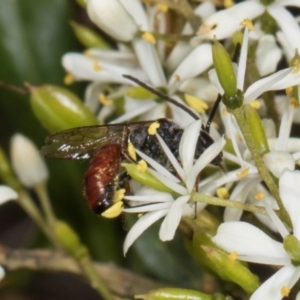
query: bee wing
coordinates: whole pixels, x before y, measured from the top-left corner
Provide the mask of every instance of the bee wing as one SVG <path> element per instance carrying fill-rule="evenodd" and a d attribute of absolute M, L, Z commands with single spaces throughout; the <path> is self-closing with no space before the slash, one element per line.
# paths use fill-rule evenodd
<path fill-rule="evenodd" d="M 99 125 L 76 128 L 67 130 L 48 136 L 45 141 L 45 146 L 42 147 L 40 153 L 47 158 L 64 159 L 86 159 L 92 157 L 103 145 L 110 143 L 121 143 L 125 126 L 127 124 L 114 124 L 103 126 Z"/>

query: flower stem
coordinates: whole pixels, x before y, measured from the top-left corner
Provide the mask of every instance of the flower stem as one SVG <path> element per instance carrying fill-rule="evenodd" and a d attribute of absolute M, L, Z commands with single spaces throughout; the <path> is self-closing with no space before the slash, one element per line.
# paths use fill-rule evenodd
<path fill-rule="evenodd" d="M 263 179 L 265 183 L 274 197 L 280 209 L 279 215 L 282 220 L 289 226 L 291 226 L 291 222 L 289 217 L 284 207 L 280 198 L 278 186 L 269 171 L 266 167 L 263 160 L 263 156 L 260 152 L 250 131 L 245 115 L 244 110 L 244 105 L 236 109 L 228 109 L 228 112 L 232 114 L 235 118 L 242 132 L 248 148 L 257 167 L 259 172 Z"/>
<path fill-rule="evenodd" d="M 54 226 L 56 218 L 55 219 L 55 215 L 52 209 L 51 203 L 48 195 L 45 182 L 41 182 L 34 187 L 34 189 L 40 201 L 42 209 L 46 218 L 48 224 L 51 228 Z"/>
<path fill-rule="evenodd" d="M 262 207 L 249 204 L 243 203 L 237 201 L 231 200 L 222 199 L 198 193 L 193 193 L 191 197 L 191 202 L 201 202 L 213 205 L 226 207 L 230 207 L 247 211 L 255 213 L 259 213 L 265 215 L 267 215 L 267 211 Z"/>
<path fill-rule="evenodd" d="M 31 218 L 39 227 L 53 244 L 57 246 L 59 246 L 55 237 L 48 226 L 43 217 L 36 206 L 33 201 L 25 190 L 19 190 L 19 200 L 18 198 L 19 203 L 26 212 Z"/>

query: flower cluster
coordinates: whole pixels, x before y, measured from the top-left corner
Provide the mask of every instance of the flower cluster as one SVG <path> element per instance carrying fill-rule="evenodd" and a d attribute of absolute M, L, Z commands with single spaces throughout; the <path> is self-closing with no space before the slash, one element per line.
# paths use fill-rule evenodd
<path fill-rule="evenodd" d="M 125 157 L 137 168 L 130 172 L 127 164 L 122 165 L 123 171 L 131 176 L 127 192 L 118 208 L 123 214 L 138 214 L 139 218 L 127 234 L 123 248 L 124 255 L 142 233 L 153 224 L 163 218 L 160 226 L 159 237 L 161 241 L 171 241 L 182 224 L 189 230 L 184 231 L 188 252 L 203 266 L 210 269 L 224 280 L 236 283 L 253 299 L 281 299 L 289 294 L 300 278 L 300 204 L 300 173 L 297 169 L 300 159 L 300 137 L 291 137 L 292 126 L 299 121 L 300 77 L 300 29 L 298 21 L 286 6 L 300 7 L 300 0 L 281 0 L 269 1 L 247 0 L 223 9 L 207 1 L 197 5 L 192 1 L 86 0 L 86 10 L 91 21 L 110 37 L 110 44 L 97 35 L 97 45 L 87 42 L 85 53 L 66 53 L 61 60 L 67 74 L 64 82 L 88 81 L 84 103 L 92 113 L 91 123 L 96 120 L 110 130 L 110 124 L 138 121 L 140 135 L 133 141 L 129 125 L 117 127 L 120 132 L 112 134 L 111 140 L 123 147 L 120 161 Z M 13 159 L 19 153 L 11 152 L 16 172 L 25 187 L 30 188 L 47 179 L 48 173 L 42 160 L 37 157 L 31 167 L 27 164 L 34 150 L 29 149 L 25 159 Z M 272 266 L 282 267 L 261 285 L 249 268 L 236 260 Z M 76 134 L 72 134 L 72 147 L 64 139 L 59 146 L 67 151 L 71 147 L 80 148 L 79 141 L 85 141 L 88 148 L 86 157 L 91 157 L 94 151 L 90 136 L 77 138 Z M 166 117 L 176 125 L 165 134 L 142 128 L 158 119 L 158 128 Z M 18 195 L 7 187 L 0 187 L 0 200 L 15 199 Z M 215 216 L 210 215 L 209 205 L 226 207 L 223 211 L 215 207 L 211 211 L 219 213 Z M 139 86 L 125 74 L 144 82 L 144 87 Z M 81 27 L 80 37 L 91 32 Z M 209 217 L 204 226 L 202 217 L 205 212 Z M 14 139 L 25 143 L 24 148 L 29 148 L 21 136 Z M 245 210 L 252 213 L 250 218 L 242 215 Z M 23 172 L 34 167 L 40 172 Z M 98 135 L 99 145 L 103 145 L 103 137 Z M 175 14 L 183 26 L 176 25 Z M 164 92 L 164 101 L 157 96 Z M 160 90 L 154 95 L 150 89 Z M 223 162 L 214 162 L 222 156 Z M 118 201 L 107 197 L 105 201 Z M 113 184 L 118 185 L 117 175 Z M 135 149 L 124 149 L 126 145 Z M 106 169 L 108 178 L 112 175 Z"/>

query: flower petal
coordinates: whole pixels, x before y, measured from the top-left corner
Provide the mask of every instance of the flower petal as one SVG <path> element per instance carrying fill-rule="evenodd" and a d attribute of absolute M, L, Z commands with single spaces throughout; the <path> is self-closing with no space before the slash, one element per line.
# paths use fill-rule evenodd
<path fill-rule="evenodd" d="M 279 178 L 284 170 L 287 169 L 293 171 L 295 168 L 295 162 L 293 156 L 289 152 L 281 151 L 271 151 L 267 153 L 266 153 L 263 158 L 266 165 L 270 171 L 275 177 Z"/>
<path fill-rule="evenodd" d="M 293 231 L 295 236 L 300 240 L 300 217 L 299 219 L 300 213 L 300 171 L 293 171 L 285 170 L 279 180 L 279 191 L 283 204 L 287 211 L 291 219 L 293 226 Z"/>
<path fill-rule="evenodd" d="M 169 210 L 167 208 L 166 210 L 162 210 L 148 213 L 141 217 L 133 226 L 130 230 L 126 237 L 124 242 L 123 249 L 124 256 L 125 256 L 129 248 L 140 235 L 149 227 L 158 220 L 167 214 Z"/>
<path fill-rule="evenodd" d="M 184 195 L 186 196 L 182 196 L 175 200 L 166 216 L 161 225 L 159 233 L 159 236 L 162 241 L 166 241 L 171 240 L 173 239 L 177 228 L 181 219 L 183 212 L 183 208 L 190 198 L 190 195 Z"/>
<path fill-rule="evenodd" d="M 213 239 L 213 241 L 229 253 L 233 252 L 237 252 L 239 256 L 254 256 L 274 258 L 288 258 L 286 251 L 284 249 L 282 244 L 272 239 L 262 231 L 256 227 L 248 223 L 244 222 L 227 222 L 220 225 L 218 229 L 217 234 Z"/>
<path fill-rule="evenodd" d="M 271 277 L 260 286 L 251 296 L 250 300 L 258 300 L 265 299 L 280 300 L 284 297 L 281 293 L 281 289 L 286 286 L 291 289 L 296 282 L 294 279 L 291 283 L 291 278 L 299 279 L 300 273 L 300 267 L 297 268 L 292 265 L 285 266 L 278 271 Z"/>
<path fill-rule="evenodd" d="M 1 205 L 10 200 L 16 200 L 18 197 L 18 195 L 14 190 L 7 186 L 1 185 L 0 186 L 0 205 Z"/>
<path fill-rule="evenodd" d="M 198 175 L 201 171 L 204 168 L 211 163 L 211 162 L 222 150 L 226 142 L 224 138 L 223 137 L 216 142 L 215 142 L 203 152 L 194 165 L 189 173 L 187 177 L 186 184 L 187 189 L 191 192 L 193 189 Z"/>
<path fill-rule="evenodd" d="M 185 174 L 189 173 L 193 165 L 195 154 L 196 147 L 201 130 L 201 124 L 202 126 L 201 120 L 196 120 L 198 121 L 193 122 L 188 126 L 185 129 L 181 138 L 179 146 L 179 155 L 182 166 L 185 173 Z M 181 179 L 183 179 L 184 181 L 186 176 L 185 177 Z"/>
<path fill-rule="evenodd" d="M 235 5 L 227 9 L 219 11 L 214 14 L 208 18 L 201 26 L 198 32 L 199 35 L 210 39 L 217 38 L 218 40 L 226 38 L 230 36 L 241 27 L 240 23 L 246 18 L 253 19 L 263 13 L 264 9 L 263 5 L 255 1 L 246 1 Z"/>

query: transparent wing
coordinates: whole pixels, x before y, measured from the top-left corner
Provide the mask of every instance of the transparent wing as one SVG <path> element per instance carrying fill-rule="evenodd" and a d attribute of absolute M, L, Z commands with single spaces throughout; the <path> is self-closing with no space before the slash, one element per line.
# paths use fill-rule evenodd
<path fill-rule="evenodd" d="M 101 126 L 102 125 L 76 128 L 67 130 L 48 136 L 45 141 L 45 145 L 41 149 L 41 154 L 47 158 L 66 159 L 84 159 L 89 158 L 95 154 L 102 146 L 108 143 L 121 143 L 125 124 L 115 124 L 117 125 Z"/>
<path fill-rule="evenodd" d="M 142 122 L 123 124 L 117 124 L 101 125 L 82 127 L 67 130 L 56 133 L 47 137 L 45 141 L 45 146 L 42 147 L 40 153 L 47 158 L 64 159 L 86 159 L 96 154 L 100 148 L 107 144 L 114 143 L 122 143 L 123 135 L 128 132 L 140 127 L 148 126 L 154 121 L 145 121 L 147 122 Z"/>

